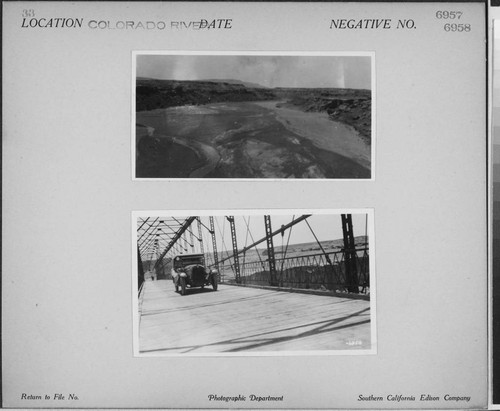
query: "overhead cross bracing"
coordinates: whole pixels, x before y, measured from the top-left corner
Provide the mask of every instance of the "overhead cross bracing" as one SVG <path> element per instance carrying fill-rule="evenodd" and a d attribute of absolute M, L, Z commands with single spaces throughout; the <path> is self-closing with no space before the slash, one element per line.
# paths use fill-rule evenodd
<path fill-rule="evenodd" d="M 151 261 L 153 257 L 157 260 L 161 260 L 165 255 L 173 246 L 178 245 L 182 246 L 185 252 L 189 251 L 185 244 L 177 241 L 182 238 L 182 234 L 188 229 L 195 217 L 189 217 L 184 219 L 180 219 L 173 217 L 157 217 L 155 218 L 147 217 L 145 218 L 138 218 L 137 242 L 139 251 L 142 261 Z"/>
<path fill-rule="evenodd" d="M 353 214 L 258 215 L 214 216 L 150 216 L 137 218 L 137 242 L 139 258 L 144 271 L 158 278 L 170 278 L 171 260 L 178 255 L 202 253 L 206 267 L 218 271 L 218 281 L 233 284 L 280 287 L 299 289 L 366 294 L 370 288 L 368 214 Z"/>

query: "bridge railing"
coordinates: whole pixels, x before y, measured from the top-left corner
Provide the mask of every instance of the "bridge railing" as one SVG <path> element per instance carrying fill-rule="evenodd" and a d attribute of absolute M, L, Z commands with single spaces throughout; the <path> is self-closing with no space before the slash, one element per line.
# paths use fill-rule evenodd
<path fill-rule="evenodd" d="M 368 293 L 370 285 L 369 280 L 369 248 L 356 248 L 355 255 L 356 277 L 351 277 L 346 273 L 345 252 L 341 251 L 309 254 L 282 258 L 276 255 L 276 280 L 274 285 L 285 288 L 326 290 L 338 292 L 346 292 L 357 284 L 360 293 Z M 267 260 L 244 262 L 240 262 L 240 284 L 268 286 L 273 284 Z M 232 283 L 237 283 L 234 273 L 234 268 L 231 261 L 227 261 L 220 266 L 221 282 Z"/>

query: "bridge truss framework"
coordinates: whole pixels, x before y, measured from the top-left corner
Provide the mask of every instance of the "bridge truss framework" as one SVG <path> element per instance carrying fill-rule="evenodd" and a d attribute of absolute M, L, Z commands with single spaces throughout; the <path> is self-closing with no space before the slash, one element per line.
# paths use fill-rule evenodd
<path fill-rule="evenodd" d="M 271 215 L 263 215 L 263 223 L 265 230 L 265 236 L 242 248 L 238 248 L 238 243 L 234 216 L 216 216 L 229 222 L 232 253 L 220 251 L 220 237 L 218 245 L 215 216 L 204 216 L 208 221 L 208 226 L 204 224 L 200 216 L 176 217 L 162 217 L 154 216 L 137 218 L 138 281 L 141 286 L 145 272 L 161 273 L 168 278 L 168 266 L 175 255 L 199 252 L 210 257 L 210 263 L 206 266 L 217 269 L 219 276 L 219 281 L 242 285 L 255 285 L 292 288 L 316 288 L 355 294 L 368 292 L 369 288 L 369 249 L 367 235 L 365 244 L 356 244 L 351 214 L 341 214 L 343 245 L 340 250 L 334 252 L 325 250 L 308 222 L 311 214 L 291 218 L 290 222 L 273 231 Z M 280 260 L 276 258 L 275 248 L 273 238 L 278 235 L 284 236 L 286 232 L 298 224 L 307 224 L 318 244 L 321 252 L 298 256 L 286 256 L 286 248 Z M 246 262 L 245 257 L 247 252 L 252 249 L 256 250 L 260 261 Z M 266 253 L 263 260 L 257 245 L 266 242 Z M 206 247 L 203 232 L 208 235 L 211 242 L 211 251 Z M 223 236 L 221 242 L 225 245 Z M 239 256 L 243 256 L 242 263 Z"/>

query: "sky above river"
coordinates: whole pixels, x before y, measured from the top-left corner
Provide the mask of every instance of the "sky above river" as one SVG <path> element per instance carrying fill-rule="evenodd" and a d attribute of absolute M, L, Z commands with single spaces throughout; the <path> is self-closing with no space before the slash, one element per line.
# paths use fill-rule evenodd
<path fill-rule="evenodd" d="M 255 83 L 265 87 L 343 88 L 371 89 L 371 56 L 276 56 L 236 55 L 137 55 L 136 73 L 138 77 L 175 80 L 238 80 L 251 83 Z"/>
<path fill-rule="evenodd" d="M 342 224 L 341 215 L 321 215 L 315 214 L 307 219 L 308 225 L 305 221 L 301 222 L 294 226 L 292 230 L 287 230 L 284 236 L 279 235 L 274 238 L 275 246 L 279 246 L 286 243 L 295 244 L 314 242 L 316 241 L 315 236 L 321 241 L 326 241 L 339 239 L 343 238 Z M 252 237 L 256 240 L 265 237 L 265 228 L 263 215 L 255 215 L 251 216 L 235 216 L 235 221 L 238 243 L 240 247 L 247 245 L 252 244 Z M 353 232 L 355 236 L 367 235 L 367 218 L 366 214 L 352 214 Z M 271 215 L 272 230 L 274 231 L 289 223 L 300 216 L 300 214 L 295 215 Z M 224 233 L 225 240 L 227 244 L 231 245 L 231 237 L 229 224 L 219 217 L 217 220 L 218 226 Z M 250 229 L 251 236 L 247 232 L 247 222 Z M 259 247 L 266 247 L 266 243 L 262 243 Z M 217 227 L 217 233 L 220 234 Z"/>

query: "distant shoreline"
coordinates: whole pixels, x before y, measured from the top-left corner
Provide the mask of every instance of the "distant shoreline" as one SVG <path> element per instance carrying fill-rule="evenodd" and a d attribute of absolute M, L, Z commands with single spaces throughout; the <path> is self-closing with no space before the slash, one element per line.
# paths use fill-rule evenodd
<path fill-rule="evenodd" d="M 165 154 L 154 156 L 154 146 L 148 155 L 137 162 L 138 176 L 168 178 L 175 171 L 177 177 L 200 178 L 369 178 L 371 166 L 371 149 L 353 128 L 332 120 L 327 113 L 316 111 L 305 112 L 303 107 L 290 106 L 285 100 L 210 103 L 201 105 L 185 105 L 145 111 L 137 113 L 137 123 L 156 129 L 153 137 L 159 137 L 156 150 Z M 184 160 L 181 165 L 178 155 L 171 155 L 173 144 L 182 145 L 185 150 L 190 150 L 197 160 Z M 151 168 L 149 174 L 143 172 L 143 165 Z M 170 143 L 160 136 L 168 136 Z M 153 169 L 162 170 L 155 174 Z"/>

